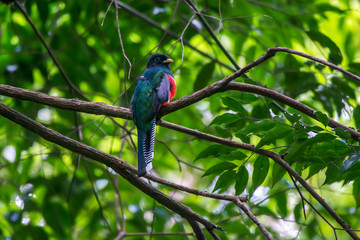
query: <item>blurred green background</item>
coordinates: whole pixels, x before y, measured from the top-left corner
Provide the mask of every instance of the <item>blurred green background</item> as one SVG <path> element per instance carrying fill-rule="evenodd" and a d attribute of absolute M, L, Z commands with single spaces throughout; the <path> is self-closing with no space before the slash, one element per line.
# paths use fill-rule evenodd
<path fill-rule="evenodd" d="M 234 72 L 234 68 L 196 16 L 185 30 L 194 12 L 182 1 L 122 1 L 136 11 L 130 13 L 126 7 L 118 9 L 119 26 L 126 55 L 132 66 L 124 59 L 118 33 L 114 4 L 106 15 L 108 1 L 58 1 L 36 0 L 20 2 L 50 47 L 69 78 L 91 101 L 128 107 L 137 78 L 144 70 L 148 56 L 155 51 L 166 53 L 175 61 L 171 66 L 177 82 L 177 99 L 190 94 Z M 100 164 L 90 161 L 79 161 L 76 154 L 48 142 L 0 116 L 0 239 L 114 239 L 118 234 L 116 215 L 125 216 L 126 227 L 120 220 L 121 229 L 129 233 L 164 232 L 192 232 L 191 227 L 179 216 L 160 205 Z M 354 229 L 360 229 L 360 183 L 359 142 L 352 140 L 347 132 L 326 127 L 326 119 L 322 124 L 282 104 L 287 111 L 283 113 L 272 105 L 272 100 L 253 94 L 230 91 L 217 94 L 190 106 L 165 116 L 164 120 L 214 135 L 257 145 L 262 140 L 262 147 L 282 154 L 289 153 L 285 159 L 334 209 Z M 211 192 L 249 195 L 247 206 L 276 239 L 336 239 L 332 228 L 306 204 L 307 219 L 302 213 L 301 198 L 287 174 L 271 160 L 246 151 L 225 147 L 157 126 L 154 165 L 154 173 L 170 181 Z M 360 75 L 360 2 L 355 0 L 329 1 L 288 1 L 282 0 L 212 1 L 196 1 L 196 6 L 202 13 L 225 48 L 241 67 L 262 56 L 269 47 L 277 46 L 290 48 L 324 59 L 356 74 Z M 329 68 L 307 59 L 279 52 L 275 57 L 248 72 L 250 79 L 240 78 L 235 81 L 265 86 L 295 99 L 354 129 L 360 129 L 359 83 Z M 70 91 L 64 79 L 24 16 L 14 4 L 0 4 L 0 83 L 67 98 L 82 97 Z M 0 101 L 52 129 L 77 140 L 76 122 L 80 125 L 84 143 L 117 156 L 137 167 L 136 142 L 136 130 L 132 121 L 117 119 L 117 125 L 109 118 L 79 113 L 76 120 L 73 112 L 11 98 L 0 96 Z M 265 239 L 256 225 L 231 203 L 187 194 L 152 183 L 159 189 L 225 229 L 226 233 L 219 232 L 220 239 Z M 326 211 L 301 187 L 303 194 L 330 223 L 339 228 Z M 151 236 L 128 236 L 133 239 L 194 239 L 194 236 Z M 345 231 L 337 231 L 337 239 L 350 239 Z M 183 32 L 184 48 L 178 39 Z M 116 198 L 114 189 L 118 189 L 120 200 Z M 132 133 L 126 134 L 124 127 Z"/>

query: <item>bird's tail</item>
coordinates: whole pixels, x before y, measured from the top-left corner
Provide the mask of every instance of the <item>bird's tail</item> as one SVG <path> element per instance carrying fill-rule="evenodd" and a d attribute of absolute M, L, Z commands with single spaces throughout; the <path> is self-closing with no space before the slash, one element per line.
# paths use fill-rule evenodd
<path fill-rule="evenodd" d="M 155 120 L 153 120 L 150 130 L 145 132 L 138 129 L 138 176 L 140 177 L 146 174 L 146 172 L 151 170 L 152 168 L 152 160 L 154 156 L 154 152 L 155 132 Z"/>

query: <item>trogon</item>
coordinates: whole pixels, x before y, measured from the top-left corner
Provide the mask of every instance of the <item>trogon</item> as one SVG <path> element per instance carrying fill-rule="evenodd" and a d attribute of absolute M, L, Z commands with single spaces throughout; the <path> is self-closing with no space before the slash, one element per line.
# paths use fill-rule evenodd
<path fill-rule="evenodd" d="M 154 156 L 155 126 L 156 118 L 156 114 L 162 106 L 168 104 L 174 96 L 176 92 L 176 84 L 172 73 L 168 65 L 174 61 L 167 56 L 166 54 L 155 53 L 149 57 L 146 70 L 139 78 L 133 95 L 131 101 L 131 108 L 134 122 L 137 128 L 138 136 L 138 176 L 140 177 L 146 174 L 146 172 L 152 169 L 152 160 Z"/>

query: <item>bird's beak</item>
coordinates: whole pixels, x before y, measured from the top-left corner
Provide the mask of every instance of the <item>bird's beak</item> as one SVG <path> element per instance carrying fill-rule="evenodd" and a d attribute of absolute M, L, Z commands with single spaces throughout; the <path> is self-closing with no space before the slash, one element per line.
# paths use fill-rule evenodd
<path fill-rule="evenodd" d="M 161 63 L 170 63 L 175 62 L 171 59 L 169 58 L 165 60 Z"/>

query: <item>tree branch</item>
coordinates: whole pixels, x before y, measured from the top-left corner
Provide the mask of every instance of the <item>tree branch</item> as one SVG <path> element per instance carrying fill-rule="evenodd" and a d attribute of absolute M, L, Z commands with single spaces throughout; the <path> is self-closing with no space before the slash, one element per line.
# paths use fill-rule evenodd
<path fill-rule="evenodd" d="M 65 136 L 57 132 L 50 129 L 20 113 L 10 108 L 2 103 L 0 103 L 0 114 L 12 121 L 33 132 L 46 140 L 54 143 L 67 149 L 104 164 L 113 169 L 119 174 L 133 185 L 146 194 L 164 206 L 165 206 L 178 214 L 185 219 L 192 225 L 195 221 L 200 223 L 205 226 L 206 229 L 217 229 L 223 231 L 222 228 L 203 218 L 188 207 L 176 201 L 155 188 L 140 178 L 136 177 L 136 169 L 132 166 L 119 158 L 103 152 Z M 198 229 L 194 227 L 194 232 L 198 235 Z"/>
<path fill-rule="evenodd" d="M 214 40 L 218 46 L 230 61 L 237 70 L 240 70 L 240 67 L 229 53 L 218 39 L 215 34 L 212 30 L 210 26 L 203 16 L 197 9 L 196 7 L 191 1 L 187 0 L 183 0 L 192 10 L 198 17 L 211 36 Z"/>
<path fill-rule="evenodd" d="M 251 92 L 266 96 L 277 100 L 281 99 L 286 104 L 295 108 L 316 119 L 314 110 L 301 103 L 286 96 L 265 88 L 248 84 L 236 83 L 229 83 L 246 72 L 274 55 L 277 50 L 269 49 L 264 55 L 233 74 L 203 89 L 188 96 L 182 98 L 162 108 L 160 112 L 160 116 L 164 115 L 199 101 L 213 94 L 231 89 Z M 39 94 L 34 92 L 4 85 L 0 85 L 0 94 L 8 96 L 16 96 L 21 99 L 27 100 L 31 100 L 36 102 L 73 110 L 73 107 L 80 111 L 97 114 L 116 114 L 110 116 L 121 117 L 128 119 L 132 118 L 130 111 L 128 109 L 109 106 L 99 103 L 87 103 L 87 107 L 83 109 L 82 102 L 78 100 L 58 99 L 44 94 L 40 97 L 34 96 Z M 355 236 L 349 225 L 347 225 L 325 201 L 284 161 L 282 160 L 281 156 L 276 153 L 260 149 L 255 151 L 255 146 L 220 138 L 170 123 L 159 121 L 159 125 L 201 138 L 222 144 L 249 150 L 269 157 L 279 164 L 292 175 L 312 194 L 344 229 L 353 237 Z M 336 127 L 340 127 L 350 132 L 354 139 L 359 139 L 360 133 L 345 126 L 331 119 L 330 120 L 329 126 Z M 51 104 L 44 102 L 42 97 L 47 97 Z M 66 101 L 66 105 L 62 104 L 62 101 Z M 21 94 L 24 90 L 26 94 Z M 95 108 L 90 108 L 92 106 Z"/>
<path fill-rule="evenodd" d="M 286 48 L 280 47 L 274 47 L 269 49 L 273 50 L 271 51 L 282 52 L 286 52 L 303 57 L 320 63 L 334 69 L 339 71 L 352 78 L 360 82 L 360 77 L 352 73 L 341 68 L 334 64 L 323 60 L 307 54 L 301 52 Z"/>
<path fill-rule="evenodd" d="M 259 228 L 263 233 L 266 238 L 270 240 L 274 240 L 273 236 L 267 230 L 258 220 L 248 208 L 242 203 L 238 200 L 234 200 L 234 203 L 250 218 Z"/>
<path fill-rule="evenodd" d="M 125 108 L 110 106 L 99 103 L 93 103 L 72 99 L 63 99 L 54 97 L 44 94 L 40 94 L 36 97 L 38 93 L 5 85 L 0 85 L 0 94 L 15 97 L 26 100 L 32 100 L 36 102 L 53 106 L 60 107 L 65 109 L 74 110 L 97 114 L 110 114 L 115 117 L 122 116 L 127 118 L 125 119 L 131 119 L 131 114 L 129 110 Z M 311 186 L 307 184 L 305 180 L 283 160 L 279 154 L 266 150 L 261 149 L 255 150 L 255 146 L 217 137 L 191 129 L 161 120 L 157 123 L 162 126 L 197 137 L 198 138 L 237 148 L 248 150 L 271 158 L 280 165 L 309 191 L 309 192 L 333 217 L 344 229 L 350 229 L 350 226 L 346 224 L 326 202 L 326 201 L 319 196 Z M 161 181 L 154 176 L 148 174 L 145 176 L 154 181 Z M 135 172 L 135 168 L 128 164 L 127 166 Z M 179 187 L 178 190 L 186 190 L 186 187 Z M 203 191 L 197 190 L 199 194 L 200 196 Z M 167 185 L 163 180 L 161 183 Z M 174 103 L 170 103 L 169 105 L 176 104 Z M 248 86 L 253 87 L 253 84 Z M 170 186 L 175 188 L 175 185 Z M 352 233 L 351 230 L 348 231 Z M 262 88 L 257 86 L 255 87 Z"/>
<path fill-rule="evenodd" d="M 268 150 L 260 149 L 256 150 L 254 145 L 247 144 L 234 141 L 230 139 L 226 139 L 218 137 L 195 130 L 167 122 L 161 120 L 159 125 L 181 132 L 188 134 L 201 139 L 210 141 L 218 143 L 224 145 L 237 148 L 248 150 L 270 158 L 272 159 L 284 169 L 298 181 L 329 213 L 343 228 L 353 239 L 360 239 L 354 232 L 348 224 L 341 219 L 341 218 L 331 207 L 304 179 L 286 162 L 282 158 L 280 154 Z"/>

